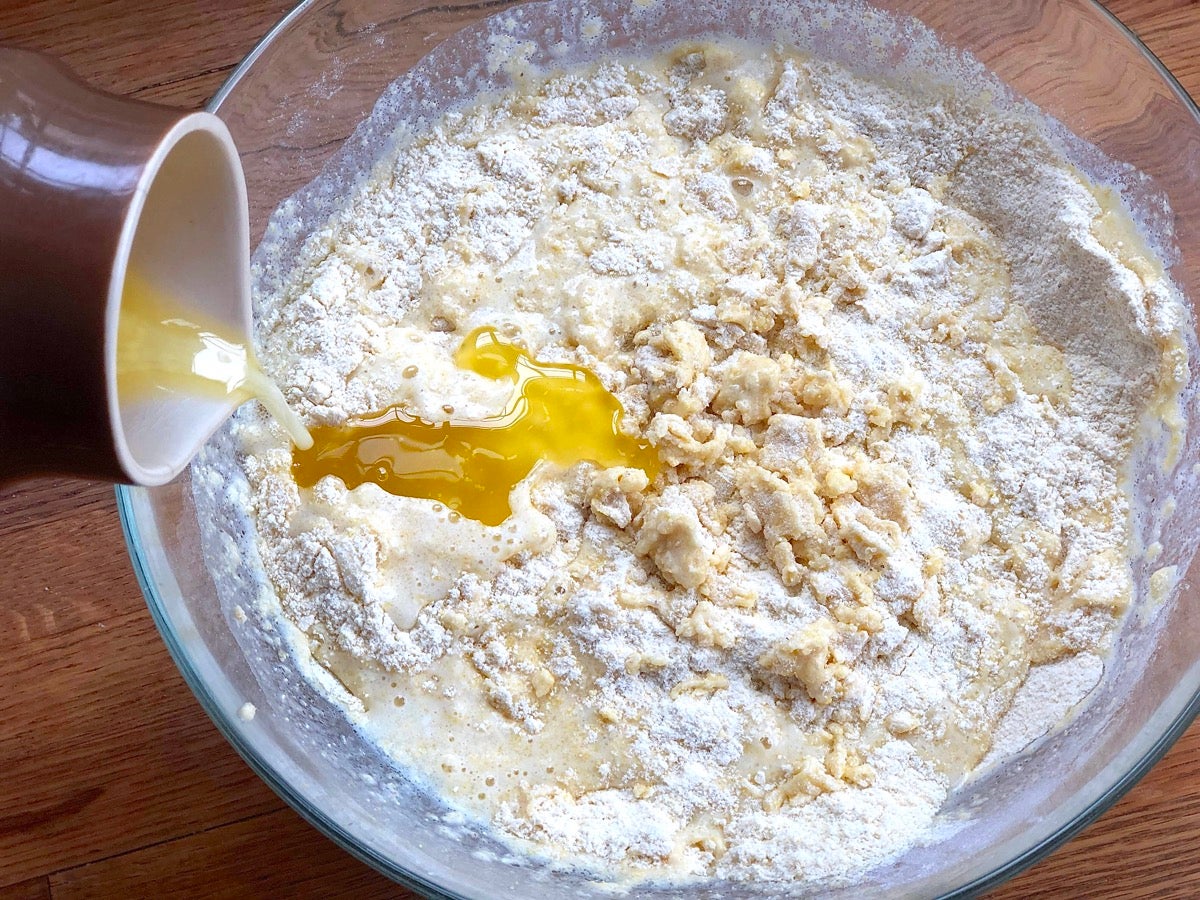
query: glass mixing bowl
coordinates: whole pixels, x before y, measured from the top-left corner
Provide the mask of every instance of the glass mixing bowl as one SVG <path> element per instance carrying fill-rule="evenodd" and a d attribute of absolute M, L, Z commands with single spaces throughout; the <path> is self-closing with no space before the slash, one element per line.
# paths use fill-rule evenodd
<path fill-rule="evenodd" d="M 217 726 L 257 773 L 305 818 L 351 853 L 404 884 L 435 897 L 589 897 L 601 894 L 585 877 L 525 864 L 415 788 L 350 727 L 340 711 L 296 676 L 280 648 L 244 623 L 228 596 L 220 598 L 205 563 L 187 474 L 158 489 L 118 488 L 118 501 L 132 559 L 153 616 L 180 670 Z M 961 896 L 987 889 L 1044 856 L 1103 812 L 1153 765 L 1195 717 L 1200 699 L 1200 592 L 1191 553 L 1200 523 L 1195 486 L 1183 483 L 1200 455 L 1199 416 L 1190 415 L 1183 461 L 1174 476 L 1151 472 L 1139 487 L 1148 498 L 1175 492 L 1177 508 L 1160 537 L 1165 548 L 1158 565 L 1177 564 L 1184 576 L 1177 594 L 1159 606 L 1144 602 L 1125 626 L 1102 683 L 1086 710 L 1060 733 L 1012 763 L 959 789 L 942 815 L 946 836 L 867 874 L 863 882 L 822 896 Z M 1084 0 L 876 0 L 876 7 L 921 19 L 949 45 L 971 52 L 1002 80 L 1103 152 L 1150 175 L 1152 186 L 1126 198 L 1153 219 L 1155 191 L 1169 200 L 1179 249 L 1170 271 L 1189 299 L 1200 298 L 1200 132 L 1197 107 L 1152 54 L 1100 5 Z M 520 4 L 497 0 L 427 4 L 413 0 L 308 0 L 277 26 L 243 63 L 209 105 L 230 127 L 241 150 L 250 192 L 253 241 L 257 242 L 274 207 L 314 178 L 369 112 L 383 90 L 439 43 L 490 14 Z M 754 897 L 792 893 L 784 888 L 748 885 L 663 889 L 663 896 Z M 695 10 L 687 22 L 663 21 L 663 34 L 695 30 Z M 1135 572 L 1143 596 L 1147 595 L 1148 566 L 1139 562 Z M 470 65 L 450 41 L 447 65 Z M 245 720 L 237 712 L 249 701 L 258 714 Z M 899 44 L 889 50 L 898 61 L 906 50 Z M 730 16 L 753 5 L 730 5 Z"/>

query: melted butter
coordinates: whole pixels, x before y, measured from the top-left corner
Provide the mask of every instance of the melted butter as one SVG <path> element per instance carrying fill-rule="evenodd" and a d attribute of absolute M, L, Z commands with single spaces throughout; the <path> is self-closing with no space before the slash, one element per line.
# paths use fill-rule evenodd
<path fill-rule="evenodd" d="M 235 405 L 257 398 L 287 432 L 297 447 L 310 447 L 313 439 L 299 417 L 290 409 L 275 383 L 262 371 L 249 347 L 228 333 L 228 329 L 172 302 L 138 273 L 132 270 L 126 277 L 118 326 L 117 355 L 118 392 L 122 400 L 143 399 L 159 393 L 174 393 L 210 399 L 229 400 Z"/>
<path fill-rule="evenodd" d="M 342 426 L 313 428 L 314 447 L 294 453 L 292 470 L 298 484 L 309 488 L 326 475 L 338 476 L 350 489 L 370 482 L 395 495 L 440 501 L 456 512 L 487 525 L 498 525 L 510 516 L 509 492 L 543 460 L 565 467 L 586 460 L 606 467 L 625 466 L 642 469 L 652 480 L 660 465 L 653 447 L 621 431 L 623 411 L 617 398 L 607 391 L 594 373 L 573 365 L 538 362 L 513 344 L 505 343 L 492 328 L 480 328 L 466 338 L 454 358 L 459 367 L 490 379 L 513 382 L 512 400 L 501 414 L 477 421 L 453 419 L 441 422 L 424 421 L 394 407 L 372 417 Z"/>

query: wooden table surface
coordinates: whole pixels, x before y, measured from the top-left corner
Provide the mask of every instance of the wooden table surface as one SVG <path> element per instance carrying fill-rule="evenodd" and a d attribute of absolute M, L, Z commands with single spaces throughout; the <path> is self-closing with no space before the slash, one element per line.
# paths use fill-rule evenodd
<path fill-rule="evenodd" d="M 331 896 L 410 897 L 311 829 L 252 774 L 208 721 L 174 667 L 150 620 L 126 555 L 110 486 L 62 479 L 41 479 L 0 491 L 0 851 L 0 900 L 177 895 L 192 897 Z M 78 73 L 107 89 L 178 106 L 199 107 L 291 3 L 283 0 L 0 0 L 0 41 L 61 55 Z M 991 894 L 991 898 L 1200 897 L 1200 725 L 1192 728 L 1146 779 L 1096 824 L 1047 860 Z M 1141 35 L 1195 97 L 1200 95 L 1200 4 L 1186 0 L 1112 0 L 1109 6 Z"/>

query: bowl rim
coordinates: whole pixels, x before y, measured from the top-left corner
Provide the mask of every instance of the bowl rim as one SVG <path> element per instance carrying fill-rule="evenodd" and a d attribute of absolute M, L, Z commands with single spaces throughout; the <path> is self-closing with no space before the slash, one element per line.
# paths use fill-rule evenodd
<path fill-rule="evenodd" d="M 313 806 L 287 782 L 284 777 L 252 748 L 191 663 L 190 657 L 177 638 L 150 571 L 137 523 L 136 498 L 147 489 L 120 484 L 115 488 L 118 513 L 131 563 L 153 620 L 177 668 L 213 724 L 256 775 L 308 823 L 350 855 L 389 878 L 433 900 L 463 900 L 462 895 L 454 894 L 377 853 Z M 1200 715 L 1200 686 L 1139 760 L 1070 821 L 1005 863 L 942 896 L 941 900 L 978 896 L 1040 862 L 1102 816 L 1151 770 Z M 302 0 L 272 27 L 233 70 L 203 109 L 218 116 L 220 107 L 279 36 L 323 0 Z M 1098 0 L 1082 0 L 1137 49 L 1200 126 L 1200 107 L 1160 58 L 1142 41 L 1136 32 Z M 179 477 L 187 478 L 190 467 Z"/>

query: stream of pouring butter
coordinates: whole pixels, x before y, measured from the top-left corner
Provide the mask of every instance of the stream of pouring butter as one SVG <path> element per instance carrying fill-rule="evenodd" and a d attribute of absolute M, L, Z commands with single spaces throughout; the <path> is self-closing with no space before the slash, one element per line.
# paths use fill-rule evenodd
<path fill-rule="evenodd" d="M 118 394 L 124 399 L 151 397 L 159 391 L 199 397 L 233 401 L 237 405 L 256 398 L 281 425 L 298 448 L 312 447 L 312 437 L 301 419 L 290 409 L 276 384 L 261 370 L 250 347 L 231 335 L 229 327 L 184 308 L 155 288 L 142 274 L 132 270 L 126 277 L 118 326 L 117 355 Z"/>

